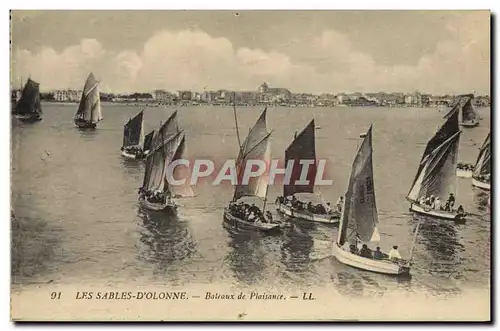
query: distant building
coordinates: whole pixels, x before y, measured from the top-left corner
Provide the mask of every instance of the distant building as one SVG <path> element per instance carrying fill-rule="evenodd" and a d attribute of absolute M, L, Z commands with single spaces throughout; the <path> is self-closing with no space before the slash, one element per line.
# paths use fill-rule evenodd
<path fill-rule="evenodd" d="M 185 91 L 177 91 L 176 94 L 178 99 L 181 100 L 188 101 L 193 99 L 193 92 L 187 90 Z"/>
<path fill-rule="evenodd" d="M 158 102 L 161 103 L 170 102 L 174 99 L 174 95 L 173 94 L 161 89 L 156 89 L 158 90 L 153 91 L 153 99 Z"/>
<path fill-rule="evenodd" d="M 292 93 L 286 88 L 272 88 L 265 82 L 257 88 L 260 95 L 260 101 L 267 103 L 273 102 L 277 103 L 282 102 L 286 102 L 290 101 Z"/>
<path fill-rule="evenodd" d="M 56 101 L 65 102 L 75 102 L 80 100 L 82 94 L 82 90 L 74 90 L 68 89 L 66 90 L 56 90 L 54 93 L 54 98 Z"/>

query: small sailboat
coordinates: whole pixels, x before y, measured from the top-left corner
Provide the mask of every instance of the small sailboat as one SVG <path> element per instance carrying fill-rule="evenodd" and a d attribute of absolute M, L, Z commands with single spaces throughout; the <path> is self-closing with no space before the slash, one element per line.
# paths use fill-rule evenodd
<path fill-rule="evenodd" d="M 100 82 L 94 77 L 93 73 L 90 73 L 85 83 L 81 98 L 74 120 L 75 124 L 80 128 L 86 129 L 87 128 L 93 129 L 96 128 L 98 122 L 103 119 L 101 111 L 100 96 L 99 88 L 98 86 Z"/>
<path fill-rule="evenodd" d="M 468 163 L 458 162 L 457 166 L 456 175 L 457 177 L 466 178 L 471 178 L 472 176 L 473 171 L 474 167 L 473 165 Z"/>
<path fill-rule="evenodd" d="M 367 245 L 380 242 L 380 235 L 378 229 L 379 223 L 376 202 L 374 182 L 372 156 L 373 152 L 372 147 L 372 127 L 370 126 L 353 162 L 351 174 L 345 196 L 339 228 L 337 240 L 333 246 L 333 255 L 341 262 L 350 266 L 364 270 L 385 274 L 394 275 L 402 275 L 409 274 L 411 261 L 411 254 L 409 260 L 390 260 L 386 258 L 376 259 L 362 256 L 357 254 L 356 248 L 360 242 Z M 415 232 L 415 238 L 418 230 L 418 226 Z"/>
<path fill-rule="evenodd" d="M 139 202 L 142 207 L 150 211 L 165 212 L 175 214 L 178 207 L 173 198 L 194 196 L 194 192 L 187 180 L 183 183 L 179 185 L 170 185 L 170 178 L 178 178 L 178 172 L 183 171 L 185 167 L 175 167 L 172 173 L 170 173 L 169 164 L 177 160 L 186 158 L 186 138 L 184 132 L 180 131 L 179 132 L 156 148 L 147 155 L 143 184 L 139 191 Z"/>
<path fill-rule="evenodd" d="M 41 121 L 43 117 L 43 113 L 40 98 L 39 86 L 40 84 L 34 81 L 29 77 L 22 90 L 20 98 L 16 104 L 13 112 L 14 116 L 21 121 L 31 123 Z"/>
<path fill-rule="evenodd" d="M 453 209 L 455 201 L 456 181 L 456 173 L 460 132 L 458 122 L 459 107 L 454 107 L 455 112 L 451 114 L 433 137 L 429 141 L 424 152 L 411 188 L 406 198 L 411 203 L 410 210 L 419 214 L 442 219 L 460 221 L 465 219 L 465 212 L 460 207 L 456 210 Z M 450 208 L 442 208 L 446 206 L 445 202 L 438 208 L 433 207 L 435 201 L 443 201 L 449 195 Z"/>
<path fill-rule="evenodd" d="M 460 126 L 466 128 L 470 128 L 475 127 L 479 125 L 479 116 L 475 110 L 472 104 L 472 99 L 473 101 L 474 95 L 472 94 L 462 95 L 458 96 L 458 100 L 452 109 L 446 114 L 444 118 L 447 118 L 456 111 L 455 107 L 458 107 L 461 119 L 459 119 Z"/>
<path fill-rule="evenodd" d="M 223 226 L 230 229 L 249 231 L 255 231 L 267 233 L 276 233 L 281 231 L 279 224 L 273 222 L 269 216 L 270 212 L 265 213 L 267 198 L 269 178 L 263 175 L 255 178 L 250 178 L 247 184 L 240 183 L 247 160 L 251 159 L 255 160 L 257 159 L 262 160 L 269 164 L 271 155 L 270 144 L 270 139 L 271 132 L 267 132 L 266 121 L 266 113 L 267 109 L 264 110 L 255 124 L 251 129 L 243 144 L 240 144 L 235 108 L 234 110 L 235 120 L 240 151 L 236 163 L 237 182 L 234 192 L 233 198 L 228 207 L 224 208 L 223 222 Z M 244 197 L 263 198 L 263 206 L 261 211 L 256 205 L 250 206 L 250 201 L 243 202 Z M 250 213 L 256 216 L 250 220 Z"/>
<path fill-rule="evenodd" d="M 490 134 L 489 132 L 480 150 L 476 164 L 473 171 L 472 180 L 472 185 L 479 188 L 490 191 L 491 171 L 491 147 Z"/>
<path fill-rule="evenodd" d="M 133 118 L 129 120 L 124 126 L 123 143 L 121 148 L 121 152 L 124 157 L 132 159 L 140 159 L 145 157 L 145 152 L 143 149 L 143 145 L 145 141 L 143 121 L 143 116 L 144 110 L 143 110 Z"/>
<path fill-rule="evenodd" d="M 296 198 L 295 194 L 300 194 L 302 198 L 309 200 L 314 193 L 315 180 L 317 169 L 315 147 L 315 124 L 313 119 L 294 139 L 285 152 L 285 165 L 290 161 L 294 161 L 294 165 L 290 179 L 290 183 L 283 186 L 283 196 L 277 198 L 277 211 L 280 213 L 290 217 L 307 221 L 331 224 L 338 223 L 341 214 L 336 211 L 332 211 L 328 205 L 324 207 L 323 202 L 318 206 L 313 206 L 313 202 L 303 203 Z M 312 160 L 314 163 L 309 166 L 307 177 L 309 184 L 303 185 L 297 184 L 301 175 L 301 167 L 300 160 Z M 299 209 L 293 206 L 295 204 L 305 207 Z"/>

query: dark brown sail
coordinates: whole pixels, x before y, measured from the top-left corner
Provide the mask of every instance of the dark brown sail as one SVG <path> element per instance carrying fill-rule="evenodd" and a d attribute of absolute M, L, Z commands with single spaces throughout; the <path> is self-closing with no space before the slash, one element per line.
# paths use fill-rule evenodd
<path fill-rule="evenodd" d="M 284 184 L 284 197 L 299 193 L 314 193 L 314 183 L 317 169 L 315 149 L 315 124 L 313 119 L 303 131 L 298 134 L 285 152 L 285 167 L 290 160 L 294 160 L 294 164 L 289 185 Z M 300 178 L 303 165 L 299 164 L 300 160 L 314 160 L 313 164 L 309 166 L 308 172 L 306 177 L 309 183 L 305 185 L 299 185 L 295 184 Z"/>

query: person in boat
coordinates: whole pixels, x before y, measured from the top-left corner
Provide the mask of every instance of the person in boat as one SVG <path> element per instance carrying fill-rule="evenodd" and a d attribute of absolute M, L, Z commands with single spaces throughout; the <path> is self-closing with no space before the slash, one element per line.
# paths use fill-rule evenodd
<path fill-rule="evenodd" d="M 447 201 L 445 205 L 444 210 L 450 212 L 451 210 L 449 201 Z"/>
<path fill-rule="evenodd" d="M 396 245 L 395 244 L 389 253 L 389 259 L 395 261 L 402 259 L 402 258 L 398 250 L 398 246 Z"/>
<path fill-rule="evenodd" d="M 369 258 L 373 258 L 373 256 L 372 251 L 368 248 L 369 247 L 365 244 L 364 243 L 359 253 L 360 256 L 362 257 Z"/>
<path fill-rule="evenodd" d="M 450 193 L 449 197 L 447 201 L 449 203 L 451 211 L 453 209 L 455 202 L 455 198 L 453 193 Z"/>
<path fill-rule="evenodd" d="M 373 258 L 379 260 L 381 260 L 385 258 L 385 257 L 384 253 L 381 252 L 380 247 L 376 247 L 376 249 L 374 253 L 373 254 Z"/>
<path fill-rule="evenodd" d="M 356 245 L 357 244 L 351 244 L 349 245 L 350 253 L 358 255 L 359 253 L 359 251 Z"/>
<path fill-rule="evenodd" d="M 442 208 L 441 201 L 439 197 L 438 196 L 435 200 L 434 204 L 434 208 L 437 210 L 442 210 Z"/>
<path fill-rule="evenodd" d="M 317 214 L 327 214 L 327 210 L 325 208 L 322 204 L 318 204 L 317 207 Z"/>
<path fill-rule="evenodd" d="M 464 209 L 462 205 L 460 205 L 457 209 L 458 216 L 459 215 L 464 215 L 465 213 Z"/>
<path fill-rule="evenodd" d="M 332 214 L 332 210 L 330 202 L 327 202 L 326 207 L 326 213 L 330 214 L 331 212 Z"/>
<path fill-rule="evenodd" d="M 342 212 L 343 200 L 343 196 L 340 196 L 336 203 L 337 210 L 339 213 Z"/>
<path fill-rule="evenodd" d="M 268 210 L 267 212 L 266 210 L 266 213 L 267 221 L 268 219 L 271 224 L 273 221 L 272 213 Z M 267 222 L 265 218 L 264 217 L 264 221 Z"/>

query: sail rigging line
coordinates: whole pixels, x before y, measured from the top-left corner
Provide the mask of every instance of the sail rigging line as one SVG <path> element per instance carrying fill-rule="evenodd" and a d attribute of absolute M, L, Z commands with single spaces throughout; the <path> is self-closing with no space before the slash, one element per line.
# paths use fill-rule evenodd
<path fill-rule="evenodd" d="M 236 111 L 236 107 L 234 103 L 233 104 L 233 110 L 235 121 L 236 133 L 237 135 L 238 145 L 240 153 L 242 153 L 242 149 L 240 137 L 239 132 L 237 117 Z"/>
<path fill-rule="evenodd" d="M 151 156 L 166 144 L 173 140 L 174 139 L 180 134 L 184 132 L 184 129 L 181 129 L 181 130 L 171 137 L 169 138 L 163 143 L 158 146 L 148 153 L 147 158 L 151 157 Z"/>

